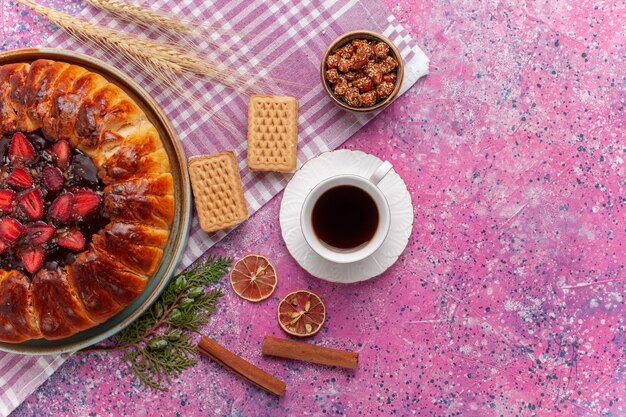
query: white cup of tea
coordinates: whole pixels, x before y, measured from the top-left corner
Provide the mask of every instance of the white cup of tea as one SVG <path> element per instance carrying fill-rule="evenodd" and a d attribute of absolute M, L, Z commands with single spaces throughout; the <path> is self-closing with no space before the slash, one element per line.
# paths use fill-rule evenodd
<path fill-rule="evenodd" d="M 306 241 L 313 251 L 323 258 L 336 263 L 353 263 L 364 259 L 371 255 L 382 245 L 390 229 L 390 210 L 388 201 L 378 185 L 384 176 L 392 170 L 392 164 L 384 160 L 369 178 L 352 174 L 342 174 L 331 177 L 317 184 L 305 198 L 300 215 L 301 228 Z"/>

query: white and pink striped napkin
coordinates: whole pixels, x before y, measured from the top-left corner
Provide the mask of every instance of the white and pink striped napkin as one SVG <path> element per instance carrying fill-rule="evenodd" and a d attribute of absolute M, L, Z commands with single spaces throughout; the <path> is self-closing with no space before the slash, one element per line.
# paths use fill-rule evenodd
<path fill-rule="evenodd" d="M 282 94 L 298 97 L 300 105 L 298 159 L 300 164 L 322 152 L 336 148 L 370 120 L 375 114 L 353 114 L 339 109 L 326 96 L 319 81 L 319 62 L 326 48 L 336 37 L 350 30 L 366 29 L 382 33 L 391 39 L 401 52 L 405 62 L 405 75 L 401 95 L 428 71 L 428 59 L 409 34 L 378 0 L 269 0 L 179 0 L 175 2 L 160 0 L 146 2 L 150 7 L 202 21 L 229 30 L 211 35 L 214 41 L 227 47 L 240 45 L 246 53 L 244 58 L 231 57 L 229 66 L 247 68 L 267 68 L 271 78 L 287 79 L 287 83 L 281 84 Z M 233 148 L 238 156 L 245 194 L 250 213 L 254 213 L 286 186 L 290 176 L 273 173 L 254 173 L 247 169 L 245 161 L 247 113 L 247 98 L 218 84 L 197 83 L 190 86 L 190 93 L 198 95 L 217 112 L 231 121 L 239 133 L 217 128 L 206 112 L 195 110 L 172 90 L 159 84 L 132 65 L 122 62 L 117 56 L 91 49 L 58 31 L 46 41 L 46 46 L 68 49 L 87 53 L 114 65 L 131 76 L 157 100 L 169 117 L 180 136 L 187 156 L 212 153 Z M 7 415 L 56 370 L 68 355 L 31 357 L 0 353 L 0 415 Z M 194 217 L 189 244 L 179 267 L 187 267 L 224 236 L 225 232 L 208 235 L 201 231 Z M 91 22 L 137 33 L 140 29 L 87 6 L 79 15 Z"/>

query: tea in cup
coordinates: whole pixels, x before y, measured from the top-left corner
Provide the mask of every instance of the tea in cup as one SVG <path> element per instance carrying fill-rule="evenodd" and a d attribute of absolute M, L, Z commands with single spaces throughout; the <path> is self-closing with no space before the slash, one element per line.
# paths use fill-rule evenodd
<path fill-rule="evenodd" d="M 327 179 L 316 185 L 304 200 L 300 220 L 305 240 L 316 253 L 327 260 L 338 263 L 350 263 L 362 260 L 374 253 L 382 244 L 389 231 L 390 225 L 390 210 L 386 197 L 378 186 L 383 177 L 392 169 L 392 165 L 385 160 L 369 178 L 352 174 L 340 174 Z"/>

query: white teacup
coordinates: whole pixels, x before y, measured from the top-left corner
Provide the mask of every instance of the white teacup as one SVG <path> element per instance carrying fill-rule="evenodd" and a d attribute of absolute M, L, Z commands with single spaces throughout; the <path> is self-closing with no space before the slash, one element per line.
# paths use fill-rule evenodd
<path fill-rule="evenodd" d="M 319 183 L 310 191 L 304 201 L 300 215 L 301 228 L 305 239 L 309 246 L 320 256 L 332 262 L 339 263 L 353 263 L 364 259 L 372 254 L 380 247 L 387 236 L 390 226 L 390 211 L 388 202 L 385 196 L 377 185 L 392 168 L 391 162 L 384 161 L 369 178 L 351 174 L 343 174 L 334 176 Z M 372 237 L 366 243 L 350 249 L 340 249 L 328 245 L 317 236 L 313 224 L 313 211 L 319 198 L 328 191 L 338 186 L 354 186 L 364 191 L 371 197 L 378 211 L 378 224 Z"/>

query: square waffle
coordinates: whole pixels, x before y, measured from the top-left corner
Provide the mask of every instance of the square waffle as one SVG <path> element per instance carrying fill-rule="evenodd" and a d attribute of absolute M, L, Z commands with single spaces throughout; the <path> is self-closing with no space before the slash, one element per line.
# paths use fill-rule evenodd
<path fill-rule="evenodd" d="M 202 230 L 206 232 L 212 232 L 230 227 L 240 223 L 248 218 L 248 213 L 236 159 L 234 151 L 227 151 L 212 155 L 192 157 L 189 161 L 189 172 L 197 211 Z"/>
<path fill-rule="evenodd" d="M 248 108 L 248 147 L 247 162 L 250 169 L 256 171 L 267 171 L 290 172 L 295 171 L 297 159 L 296 155 L 298 130 L 298 102 L 294 97 L 278 96 L 254 95 L 249 97 Z"/>

